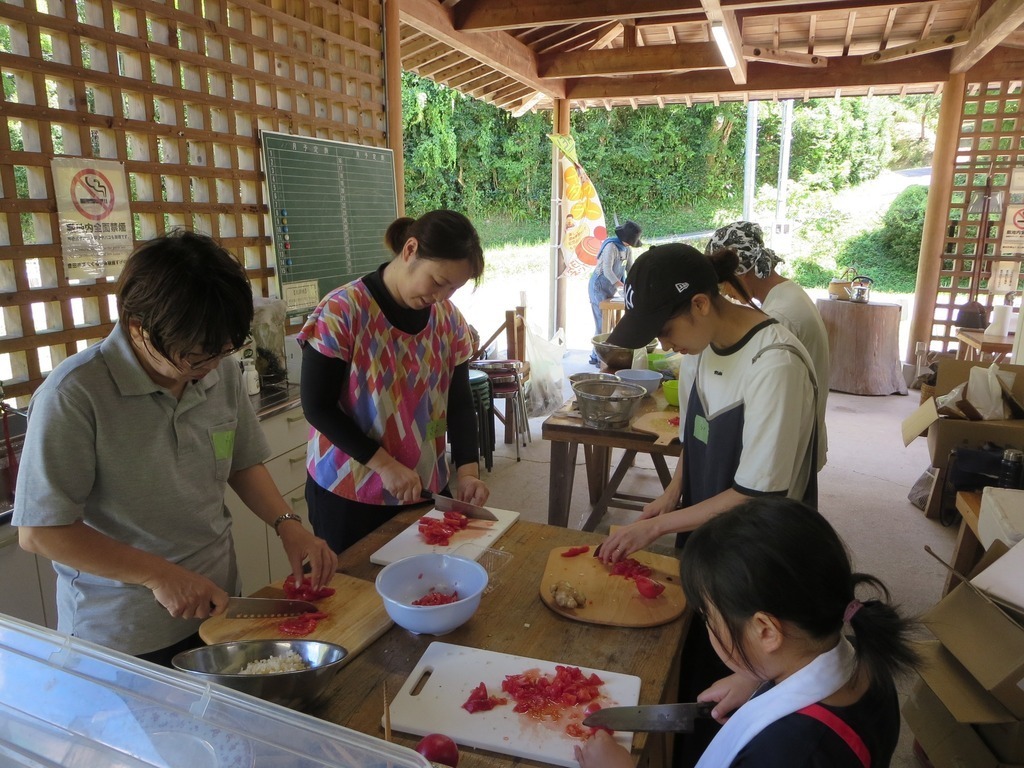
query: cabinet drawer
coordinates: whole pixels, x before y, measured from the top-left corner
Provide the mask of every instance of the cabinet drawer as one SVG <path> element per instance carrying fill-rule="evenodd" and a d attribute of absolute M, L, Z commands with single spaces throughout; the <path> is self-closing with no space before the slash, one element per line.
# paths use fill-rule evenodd
<path fill-rule="evenodd" d="M 276 457 L 297 446 L 306 444 L 309 436 L 309 424 L 305 419 L 300 406 L 273 416 L 261 421 L 261 426 L 271 449 L 271 456 Z"/>
<path fill-rule="evenodd" d="M 299 486 L 304 486 L 306 474 L 305 464 L 307 447 L 304 441 L 300 445 L 267 462 L 266 466 L 272 477 L 278 490 L 283 493 Z"/>

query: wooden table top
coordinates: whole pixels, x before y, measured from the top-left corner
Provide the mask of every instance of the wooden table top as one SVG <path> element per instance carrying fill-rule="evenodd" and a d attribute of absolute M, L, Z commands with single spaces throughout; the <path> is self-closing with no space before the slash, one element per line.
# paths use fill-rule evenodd
<path fill-rule="evenodd" d="M 977 538 L 978 533 L 980 509 L 982 493 L 966 491 L 957 493 L 955 502 L 956 508 L 961 514 L 963 520 Z"/>
<path fill-rule="evenodd" d="M 680 456 L 683 445 L 677 440 L 667 445 L 653 445 L 658 436 L 651 433 L 637 431 L 630 427 L 616 428 L 599 428 L 586 425 L 578 411 L 571 408 L 575 398 L 571 398 L 547 418 L 542 425 L 542 438 L 549 440 L 606 446 L 626 449 L 649 453 L 653 451 L 672 456 Z M 660 387 L 652 396 L 644 396 L 630 422 L 635 422 L 638 417 L 649 412 L 666 410 L 668 404 Z"/>
<path fill-rule="evenodd" d="M 674 696 L 679 650 L 690 614 L 658 627 L 640 629 L 590 625 L 564 618 L 545 606 L 540 597 L 540 582 L 550 550 L 556 547 L 599 543 L 605 537 L 595 534 L 519 520 L 495 544 L 495 548 L 512 554 L 511 562 L 496 576 L 494 589 L 485 595 L 472 621 L 442 638 L 447 643 L 639 676 L 642 681 L 639 704 L 662 703 L 664 695 Z M 383 683 L 393 698 L 435 636 L 417 636 L 396 625 L 339 671 L 328 697 L 308 713 L 382 739 Z M 381 568 L 369 562 L 369 555 L 421 516 L 424 508 L 402 513 L 340 555 L 338 572 L 369 580 L 374 579 Z M 460 750 L 460 768 L 507 768 L 513 764 L 544 765 L 527 760 L 466 748 Z M 646 733 L 634 737 L 633 754 L 637 759 L 647 743 Z M 419 738 L 395 732 L 392 741 L 412 747 Z"/>
<path fill-rule="evenodd" d="M 1015 335 L 998 336 L 985 334 L 982 330 L 959 330 L 956 336 L 958 340 L 968 344 L 983 352 L 1000 352 L 1004 353 L 1012 351 Z"/>

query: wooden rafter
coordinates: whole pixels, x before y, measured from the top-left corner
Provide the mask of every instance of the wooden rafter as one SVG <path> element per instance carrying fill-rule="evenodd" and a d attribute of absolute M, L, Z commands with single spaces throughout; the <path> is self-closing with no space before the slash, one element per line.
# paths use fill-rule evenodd
<path fill-rule="evenodd" d="M 537 75 L 536 57 L 531 49 L 506 33 L 483 35 L 467 33 L 455 29 L 451 17 L 451 11 L 430 0 L 401 0 L 400 17 L 402 21 L 426 32 L 433 37 L 462 52 L 487 64 L 496 70 L 552 98 L 564 98 L 564 86 L 558 81 L 546 81 Z"/>
<path fill-rule="evenodd" d="M 943 35 L 938 35 L 916 42 L 884 50 L 862 57 L 863 63 L 870 65 L 900 60 L 913 57 L 940 50 L 944 50 L 964 45 L 968 42 L 969 33 L 964 31 Z"/>
<path fill-rule="evenodd" d="M 758 61 L 792 66 L 825 68 L 828 64 L 827 57 L 818 56 L 757 46 L 743 46 L 742 56 L 749 61 Z"/>
<path fill-rule="evenodd" d="M 713 43 L 699 45 L 673 46 L 663 45 L 632 48 L 620 48 L 578 52 L 538 57 L 538 73 L 542 78 L 571 78 L 601 75 L 637 74 L 664 71 L 686 71 L 718 68 L 721 64 L 719 52 Z"/>
<path fill-rule="evenodd" d="M 977 21 L 966 45 L 954 54 L 951 70 L 954 74 L 965 72 L 977 63 L 1009 34 L 1024 22 L 1024 4 L 1019 0 L 996 0 Z"/>
<path fill-rule="evenodd" d="M 698 19 L 702 9 L 698 0 L 634 0 L 626 4 L 618 0 L 592 0 L 583 4 L 575 0 L 479 0 L 470 3 L 461 3 L 455 7 L 455 27 L 464 31 L 486 31 L 583 23 L 615 21 L 625 16 L 636 19 L 674 14 L 694 13 Z"/>

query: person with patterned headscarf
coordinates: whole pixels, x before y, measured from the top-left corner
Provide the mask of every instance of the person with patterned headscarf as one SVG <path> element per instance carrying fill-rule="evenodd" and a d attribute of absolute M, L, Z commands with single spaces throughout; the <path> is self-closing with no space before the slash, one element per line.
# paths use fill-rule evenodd
<path fill-rule="evenodd" d="M 388 227 L 384 240 L 395 257 L 369 274 L 329 293 L 310 316 L 297 337 L 303 348 L 301 399 L 304 414 L 313 428 L 307 451 L 307 480 L 305 492 L 312 527 L 336 552 L 347 548 L 410 505 L 421 502 L 421 491 L 440 493 L 481 506 L 490 494 L 479 476 L 477 433 L 467 366 L 475 350 L 468 324 L 451 301 L 452 294 L 470 280 L 479 281 L 484 269 L 483 251 L 475 228 L 463 214 L 448 210 L 433 210 L 416 219 L 401 216 Z M 445 449 L 450 438 L 453 471 Z"/>
<path fill-rule="evenodd" d="M 774 251 L 765 246 L 762 229 L 756 222 L 738 221 L 719 228 L 712 235 L 705 250 L 707 256 L 722 250 L 732 250 L 739 258 L 739 265 L 735 273 L 741 284 L 766 314 L 776 319 L 794 333 L 809 353 L 818 384 L 819 437 L 818 450 L 818 470 L 826 463 L 827 443 L 825 424 L 825 412 L 829 379 L 829 352 L 827 332 L 819 312 L 806 292 L 796 283 L 780 275 L 775 267 L 784 261 Z"/>

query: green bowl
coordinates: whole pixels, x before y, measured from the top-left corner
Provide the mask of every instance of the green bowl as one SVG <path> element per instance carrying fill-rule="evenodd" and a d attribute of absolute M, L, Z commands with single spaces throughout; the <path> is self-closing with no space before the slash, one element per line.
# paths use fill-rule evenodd
<path fill-rule="evenodd" d="M 664 382 L 662 386 L 665 398 L 668 404 L 677 407 L 679 406 L 679 397 L 678 388 L 679 384 L 678 379 L 672 379 Z"/>

